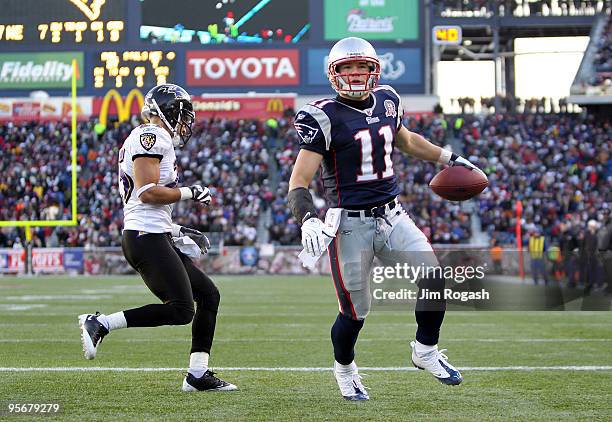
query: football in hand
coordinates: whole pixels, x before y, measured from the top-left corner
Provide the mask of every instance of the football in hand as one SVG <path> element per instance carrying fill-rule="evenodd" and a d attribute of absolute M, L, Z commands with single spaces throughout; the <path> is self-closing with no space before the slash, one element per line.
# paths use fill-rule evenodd
<path fill-rule="evenodd" d="M 470 199 L 479 194 L 488 186 L 488 180 L 485 175 L 476 170 L 472 170 L 464 166 L 453 166 L 445 169 L 435 175 L 429 184 L 430 188 L 437 194 L 445 199 L 453 201 L 464 201 Z"/>

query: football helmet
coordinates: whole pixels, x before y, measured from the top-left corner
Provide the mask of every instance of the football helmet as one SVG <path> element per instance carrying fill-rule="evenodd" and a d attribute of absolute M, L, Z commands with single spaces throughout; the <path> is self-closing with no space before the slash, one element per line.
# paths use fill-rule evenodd
<path fill-rule="evenodd" d="M 373 46 L 367 41 L 361 38 L 353 37 L 347 37 L 337 42 L 330 51 L 327 63 L 328 77 L 334 90 L 337 92 L 353 97 L 362 97 L 376 87 L 380 78 L 381 67 L 379 59 Z M 349 74 L 341 74 L 339 71 L 339 65 L 354 61 L 367 61 L 369 69 L 365 85 L 356 85 L 346 81 L 343 77 L 348 78 Z M 363 74 L 351 74 L 354 76 Z"/>
<path fill-rule="evenodd" d="M 158 116 L 171 133 L 174 146 L 181 147 L 185 145 L 192 135 L 192 126 L 195 120 L 195 115 L 189 94 L 180 86 L 173 84 L 162 84 L 154 87 L 145 96 L 141 114 L 143 118 L 150 120 L 152 116 Z"/>

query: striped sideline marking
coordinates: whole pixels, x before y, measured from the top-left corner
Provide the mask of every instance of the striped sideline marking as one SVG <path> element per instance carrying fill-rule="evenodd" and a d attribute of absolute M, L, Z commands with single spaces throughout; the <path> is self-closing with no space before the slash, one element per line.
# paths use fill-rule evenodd
<path fill-rule="evenodd" d="M 45 368 L 39 367 L 0 367 L 0 372 L 92 372 L 96 371 L 119 372 L 156 372 L 185 371 L 185 368 L 179 368 L 123 367 L 49 367 Z M 501 367 L 460 367 L 461 371 L 540 371 L 544 370 L 553 371 L 605 371 L 612 370 L 612 366 L 505 366 Z M 332 371 L 332 367 L 215 367 L 214 369 L 220 371 L 242 371 L 265 372 L 327 372 Z M 360 371 L 384 372 L 386 371 L 393 372 L 418 371 L 413 367 L 359 367 Z"/>

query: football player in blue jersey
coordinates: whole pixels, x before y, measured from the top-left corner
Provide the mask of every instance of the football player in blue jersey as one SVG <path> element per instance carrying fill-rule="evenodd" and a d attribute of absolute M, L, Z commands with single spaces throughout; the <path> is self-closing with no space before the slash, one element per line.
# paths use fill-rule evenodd
<path fill-rule="evenodd" d="M 300 148 L 290 180 L 288 202 L 293 214 L 301 224 L 302 242 L 306 252 L 314 256 L 322 255 L 327 245 L 331 268 L 340 310 L 331 330 L 335 361 L 334 373 L 343 397 L 349 400 L 367 400 L 369 396 L 361 381 L 354 359 L 354 347 L 371 305 L 371 298 L 368 277 L 363 276 L 364 268 L 371 268 L 375 255 L 386 265 L 403 261 L 417 266 L 425 261 L 434 266 L 439 265 L 431 246 L 426 237 L 399 204 L 397 197 L 400 191 L 392 160 L 395 149 L 417 158 L 446 165 L 462 165 L 479 172 L 469 161 L 431 143 L 418 134 L 408 131 L 401 123 L 403 110 L 400 96 L 392 87 L 378 84 L 381 66 L 373 45 L 360 38 L 350 37 L 341 40 L 332 47 L 328 57 L 328 77 L 338 96 L 313 102 L 298 111 L 294 124 L 300 139 Z M 456 385 L 461 383 L 463 377 L 436 345 L 447 304 L 443 299 L 418 299 L 415 310 L 417 326 L 416 339 L 412 344 L 412 362 L 417 368 L 429 370 L 443 384 Z M 342 208 L 338 233 L 332 233 L 318 217 L 308 188 L 318 168 L 322 166 L 322 177 L 328 207 Z M 445 279 L 433 275 L 419 280 L 419 288 L 442 292 Z"/>

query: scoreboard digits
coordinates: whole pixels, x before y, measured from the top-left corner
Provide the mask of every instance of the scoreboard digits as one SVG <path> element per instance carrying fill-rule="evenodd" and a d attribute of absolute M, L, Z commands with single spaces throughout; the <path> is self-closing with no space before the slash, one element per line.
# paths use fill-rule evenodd
<path fill-rule="evenodd" d="M 177 54 L 173 51 L 127 51 L 123 52 L 115 51 L 104 51 L 97 54 L 93 69 L 94 88 L 122 88 L 125 83 L 141 88 L 141 87 L 166 83 L 168 79 L 174 79 L 174 62 Z"/>
<path fill-rule="evenodd" d="M 127 15 L 126 0 L 94 0 L 90 2 L 79 0 L 3 0 L 0 18 L 0 45 L 12 46 L 27 45 L 45 46 L 54 45 L 68 45 L 72 46 L 80 44 L 94 45 L 105 43 L 117 43 L 125 40 L 125 32 Z"/>

